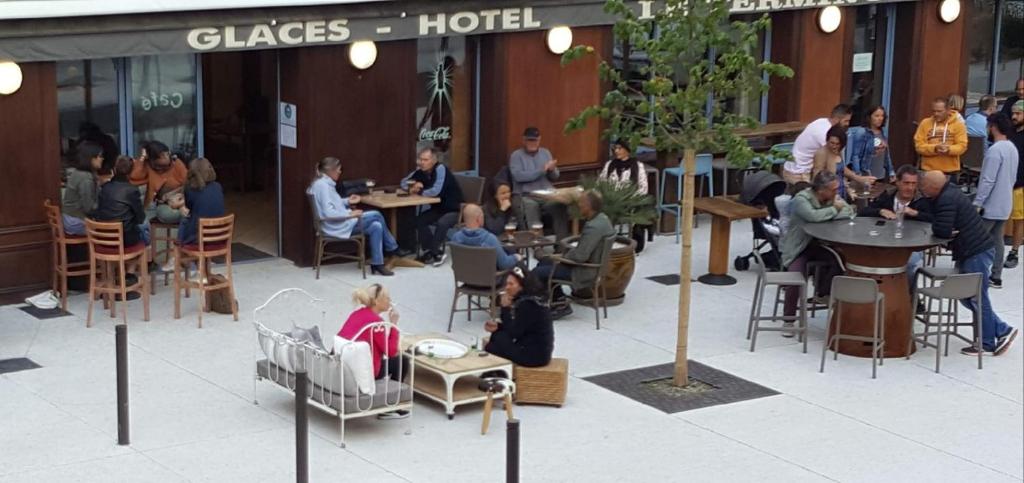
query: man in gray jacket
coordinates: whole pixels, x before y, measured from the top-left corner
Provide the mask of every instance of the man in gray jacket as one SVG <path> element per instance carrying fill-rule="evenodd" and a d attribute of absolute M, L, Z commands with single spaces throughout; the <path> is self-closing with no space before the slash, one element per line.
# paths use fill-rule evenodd
<path fill-rule="evenodd" d="M 597 275 L 597 270 L 589 267 L 574 266 L 573 263 L 597 263 L 602 245 L 607 237 L 614 236 L 615 232 L 608 216 L 601 212 L 603 200 L 600 194 L 591 190 L 583 193 L 578 202 L 578 206 L 581 218 L 586 221 L 576 246 L 562 254 L 547 257 L 537 256 L 541 260 L 532 273 L 546 287 L 550 277 L 566 280 L 570 280 L 579 285 L 586 285 L 592 282 Z M 555 291 L 551 301 L 553 318 L 560 318 L 572 312 L 569 304 L 564 302 L 564 295 L 560 289 Z"/>
<path fill-rule="evenodd" d="M 987 125 L 990 136 L 995 141 L 985 153 L 976 196 L 973 202 L 982 218 L 984 228 L 992 239 L 995 246 L 995 250 L 989 284 L 994 288 L 1002 288 L 1001 275 L 1004 263 L 1004 244 L 1003 237 L 1004 225 L 1009 218 L 1013 205 L 1013 192 L 1019 160 L 1017 147 L 1007 138 L 1015 132 L 1011 119 L 1001 112 L 989 116 Z"/>
<path fill-rule="evenodd" d="M 789 206 L 791 211 L 788 228 L 781 241 L 782 264 L 789 271 L 803 273 L 808 262 L 813 261 L 827 262 L 826 269 L 819 271 L 815 280 L 816 298 L 827 298 L 830 292 L 832 278 L 840 273 L 840 268 L 832 252 L 824 248 L 802 229 L 805 224 L 825 222 L 838 219 L 849 219 L 852 214 L 851 208 L 841 199 L 836 198 L 839 184 L 835 174 L 827 171 L 822 171 L 813 178 L 811 187 L 796 194 Z M 784 315 L 791 316 L 796 314 L 799 292 L 796 287 L 789 287 L 786 292 L 784 308 Z M 782 332 L 783 337 L 793 337 L 794 332 Z M 784 327 L 793 327 L 794 323 L 790 321 L 784 323 Z"/>
<path fill-rule="evenodd" d="M 537 190 L 553 190 L 552 181 L 557 180 L 560 175 L 557 165 L 557 161 L 547 149 L 540 146 L 540 131 L 535 127 L 528 127 L 523 134 L 524 146 L 511 153 L 509 161 L 509 169 L 513 183 L 513 206 L 522 227 L 528 228 L 535 223 L 542 223 L 542 214 L 547 214 L 551 217 L 553 230 L 558 240 L 569 236 L 567 207 L 561 203 L 551 201 L 543 202 L 529 196 L 530 192 Z M 525 218 L 525 226 L 522 224 Z"/>

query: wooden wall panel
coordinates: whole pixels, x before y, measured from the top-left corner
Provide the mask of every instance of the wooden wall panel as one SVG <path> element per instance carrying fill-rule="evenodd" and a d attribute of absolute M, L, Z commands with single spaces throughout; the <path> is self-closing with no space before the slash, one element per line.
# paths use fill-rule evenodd
<path fill-rule="evenodd" d="M 912 138 L 918 122 L 930 114 L 930 103 L 933 98 L 955 93 L 965 94 L 967 65 L 960 51 L 965 40 L 965 16 L 950 24 L 943 23 L 937 16 L 938 0 L 922 0 L 898 4 L 894 59 L 893 94 L 890 109 L 889 130 L 894 164 L 898 165 L 917 162 Z"/>
<path fill-rule="evenodd" d="M 846 28 L 853 28 L 855 11 L 851 8 L 843 8 L 843 21 L 839 29 L 831 34 L 821 33 L 816 24 L 817 9 L 792 11 L 773 14 L 772 60 L 790 66 L 794 71 L 794 77 L 787 80 L 772 79 L 769 95 L 769 122 L 803 121 L 807 122 L 828 115 L 833 106 L 845 99 L 843 75 L 845 64 L 844 47 L 847 35 Z"/>
<path fill-rule="evenodd" d="M 308 47 L 281 51 L 281 100 L 297 105 L 297 149 L 282 147 L 283 255 L 303 267 L 312 264 L 313 242 L 310 212 L 305 192 L 314 175 L 315 164 L 326 155 L 342 159 L 345 178 L 373 177 L 381 185 L 397 183 L 415 164 L 416 42 L 411 41 L 379 42 L 377 63 L 368 70 L 360 71 L 352 67 L 347 58 L 347 46 Z"/>
<path fill-rule="evenodd" d="M 561 57 L 547 51 L 543 31 L 485 36 L 482 40 L 483 68 L 481 107 L 482 115 L 481 172 L 486 175 L 493 174 L 506 164 L 510 152 L 519 147 L 523 130 L 528 126 L 537 126 L 542 134 L 542 145 L 550 150 L 563 167 L 593 165 L 604 160 L 607 152 L 606 145 L 600 138 L 600 124 L 594 121 L 584 129 L 567 136 L 562 133 L 566 120 L 588 106 L 600 102 L 605 90 L 597 75 L 599 59 L 610 59 L 612 33 L 610 27 L 573 28 L 574 43 L 595 46 L 599 53 L 563 68 L 560 63 Z"/>
<path fill-rule="evenodd" d="M 49 286 L 50 274 L 50 236 L 42 206 L 43 199 L 59 200 L 61 159 L 60 158 L 55 65 L 51 63 L 20 63 L 24 78 L 22 86 L 15 94 L 0 97 L 0 150 L 3 154 L 4 177 L 0 194 L 0 268 L 0 304 L 20 299 L 24 293 L 39 290 Z"/>

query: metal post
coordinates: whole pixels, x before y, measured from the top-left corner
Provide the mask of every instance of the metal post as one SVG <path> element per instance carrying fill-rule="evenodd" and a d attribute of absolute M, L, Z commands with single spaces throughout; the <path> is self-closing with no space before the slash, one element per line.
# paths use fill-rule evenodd
<path fill-rule="evenodd" d="M 511 419 L 507 421 L 506 463 L 506 483 L 519 483 L 520 439 L 520 421 L 517 419 Z"/>
<path fill-rule="evenodd" d="M 309 480 L 308 465 L 308 406 L 307 402 L 308 394 L 308 381 L 305 369 L 295 371 L 296 382 L 295 395 L 296 452 L 296 481 L 299 483 L 307 483 Z"/>
<path fill-rule="evenodd" d="M 116 366 L 117 388 L 118 434 L 118 445 L 129 445 L 130 443 L 128 381 L 127 327 L 126 324 L 119 324 L 115 327 L 116 347 Z"/>

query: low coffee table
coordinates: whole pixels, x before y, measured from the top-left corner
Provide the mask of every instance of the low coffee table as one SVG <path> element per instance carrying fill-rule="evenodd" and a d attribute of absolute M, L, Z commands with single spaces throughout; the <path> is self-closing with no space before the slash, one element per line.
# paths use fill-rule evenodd
<path fill-rule="evenodd" d="M 413 389 L 415 393 L 442 404 L 445 408 L 449 419 L 453 419 L 455 406 L 487 401 L 487 393 L 479 389 L 480 376 L 484 373 L 494 371 L 504 372 L 507 379 L 512 379 L 513 365 L 511 361 L 494 355 L 479 356 L 480 351 L 472 349 L 463 357 L 451 359 L 436 358 L 425 355 L 414 355 L 413 360 L 417 370 Z M 444 334 L 428 333 L 402 337 L 402 352 L 407 353 L 421 341 L 428 339 L 452 339 Z"/>

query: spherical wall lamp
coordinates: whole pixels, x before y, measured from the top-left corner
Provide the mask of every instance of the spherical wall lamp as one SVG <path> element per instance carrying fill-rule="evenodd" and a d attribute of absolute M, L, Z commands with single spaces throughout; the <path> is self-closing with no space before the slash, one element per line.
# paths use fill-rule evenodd
<path fill-rule="evenodd" d="M 819 11 L 817 21 L 819 29 L 826 34 L 830 34 L 836 31 L 839 27 L 842 21 L 842 12 L 840 8 L 834 5 L 832 6 L 827 6 Z"/>
<path fill-rule="evenodd" d="M 960 0 L 943 0 L 939 3 L 938 12 L 939 18 L 945 23 L 951 23 L 955 21 L 959 18 L 961 11 L 961 4 Z"/>
<path fill-rule="evenodd" d="M 573 36 L 571 28 L 567 26 L 558 26 L 549 30 L 546 35 L 546 41 L 547 47 L 552 54 L 560 55 L 567 51 L 572 46 Z"/>
<path fill-rule="evenodd" d="M 23 76 L 20 67 L 15 62 L 7 60 L 0 60 L 0 95 L 9 95 L 14 93 L 22 86 Z"/>
<path fill-rule="evenodd" d="M 360 70 L 364 70 L 369 68 L 375 63 L 377 56 L 377 49 L 374 41 L 358 41 L 350 44 L 348 53 L 351 64 L 356 68 Z"/>

